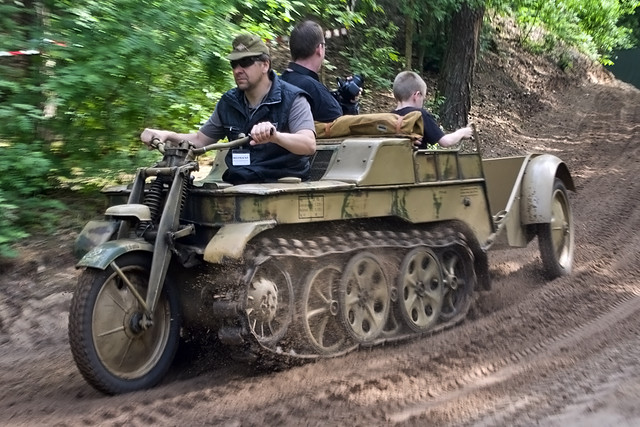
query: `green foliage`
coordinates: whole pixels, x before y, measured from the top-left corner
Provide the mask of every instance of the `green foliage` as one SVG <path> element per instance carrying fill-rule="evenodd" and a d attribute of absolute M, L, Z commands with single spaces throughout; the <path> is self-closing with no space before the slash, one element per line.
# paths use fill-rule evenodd
<path fill-rule="evenodd" d="M 560 69 L 564 71 L 570 70 L 573 66 L 573 60 L 571 56 L 568 52 L 564 51 L 560 54 L 560 55 L 557 61 L 557 63 Z"/>
<path fill-rule="evenodd" d="M 379 88 L 389 88 L 395 75 L 400 59 L 398 52 L 392 46 L 392 42 L 396 35 L 398 28 L 392 23 L 388 23 L 386 27 L 366 26 L 356 27 L 350 36 L 351 50 L 340 52 L 349 62 L 352 73 L 360 74 L 364 76 L 367 83 Z"/>
<path fill-rule="evenodd" d="M 425 7 L 424 2 L 417 1 L 413 2 L 413 6 L 409 7 L 412 3 L 400 3 L 400 10 L 407 19 L 412 18 L 415 22 L 416 30 L 413 37 L 413 45 L 417 47 L 419 53 L 418 58 L 423 58 L 424 64 L 415 64 L 417 68 L 420 72 L 425 64 L 437 68 L 443 57 L 445 52 L 450 25 L 448 24 L 453 13 L 458 10 L 465 0 L 435 0 L 429 2 L 429 7 Z"/>
<path fill-rule="evenodd" d="M 236 9 L 232 19 L 244 30 L 258 34 L 264 38 L 273 40 L 279 37 L 288 36 L 297 22 L 307 18 L 314 19 L 326 28 L 338 28 L 343 27 L 350 28 L 363 23 L 367 11 L 379 11 L 380 9 L 374 0 L 361 1 L 359 5 L 360 11 L 355 11 L 350 8 L 351 1 L 341 0 L 324 1 L 314 0 L 304 2 L 285 0 L 281 1 L 269 0 L 254 0 L 243 2 L 237 2 Z"/>
<path fill-rule="evenodd" d="M 87 194 L 111 183 L 128 181 L 136 167 L 149 164 L 158 155 L 143 148 L 138 135 L 146 126 L 190 133 L 208 118 L 221 94 L 234 84 L 226 57 L 233 37 L 241 31 L 252 31 L 269 40 L 288 35 L 295 23 L 310 16 L 327 28 L 346 28 L 350 31 L 341 54 L 349 61 L 350 72 L 365 75 L 367 86 L 388 88 L 401 63 L 399 44 L 408 18 L 416 22 L 413 42 L 426 62 L 437 63 L 444 53 L 450 16 L 467 0 L 444 0 L 397 2 L 389 0 L 241 0 L 36 0 L 27 4 L 19 1 L 0 2 L 0 50 L 39 49 L 43 55 L 0 58 L 0 165 L 4 173 L 0 177 L 0 257 L 10 253 L 10 243 L 26 236 L 31 231 L 54 227 L 67 211 L 50 196 L 52 188 Z M 576 45 L 606 62 L 610 50 L 629 45 L 631 31 L 639 34 L 638 0 L 494 0 L 488 4 L 504 12 L 514 13 L 522 28 L 523 42 L 543 52 L 559 45 Z M 571 56 L 567 54 L 558 57 L 560 67 L 571 67 Z M 65 45 L 49 44 L 45 39 L 60 41 Z M 430 111 L 438 111 L 436 100 Z"/>
<path fill-rule="evenodd" d="M 248 32 L 259 34 L 264 38 L 273 40 L 279 36 L 288 35 L 296 20 L 300 19 L 299 12 L 306 9 L 315 10 L 315 4 L 306 5 L 302 2 L 296 1 L 289 1 L 259 0 L 248 2 L 237 2 L 237 9 L 234 15 L 234 19 L 242 28 Z"/>
<path fill-rule="evenodd" d="M 29 29 L 23 26 L 14 18 L 18 13 L 33 14 L 33 11 L 27 10 L 18 2 L 9 2 L 3 1 L 0 5 L 0 50 L 13 50 L 26 49 L 31 47 L 27 41 L 29 39 L 27 32 Z"/>
<path fill-rule="evenodd" d="M 634 46 L 640 46 L 640 8 L 637 2 L 636 6 L 633 12 L 622 16 L 619 21 L 619 25 L 629 30 L 631 43 Z"/>
<path fill-rule="evenodd" d="M 34 138 L 37 127 L 42 118 L 42 111 L 34 105 L 19 103 L 7 103 L 0 105 L 0 120 L 3 124 L 4 128 L 2 132 L 5 137 L 14 136 L 14 139 L 27 139 Z M 0 81 L 0 91 L 2 91 L 2 86 L 7 89 L 6 81 Z"/>
<path fill-rule="evenodd" d="M 34 196 L 43 191 L 48 186 L 47 179 L 48 173 L 51 163 L 39 149 L 37 144 L 30 145 L 23 143 L 18 143 L 14 145 L 6 144 L 0 148 L 0 168 L 3 172 L 0 182 L 0 189 L 7 194 L 14 194 L 18 199 L 22 199 Z"/>
<path fill-rule="evenodd" d="M 426 100 L 426 109 L 433 115 L 437 122 L 440 122 L 440 117 L 439 112 L 446 101 L 445 97 L 436 93 L 431 97 Z"/>
<path fill-rule="evenodd" d="M 233 9 L 232 5 L 217 1 L 215 7 L 220 14 L 212 14 L 207 3 L 193 0 L 159 3 L 152 1 L 116 0 L 107 2 L 97 1 L 56 1 L 56 10 L 51 19 L 58 32 L 68 43 L 68 47 L 57 48 L 50 54 L 56 61 L 56 66 L 46 86 L 46 90 L 56 94 L 55 100 L 58 112 L 51 124 L 56 134 L 65 133 L 65 143 L 61 150 L 64 154 L 72 156 L 83 146 L 82 156 L 96 159 L 127 141 L 131 141 L 141 129 L 149 125 L 183 131 L 192 131 L 210 114 L 216 95 L 230 86 L 231 76 L 226 67 L 224 74 L 216 72 L 222 69 L 222 62 L 235 28 L 221 17 Z"/>
<path fill-rule="evenodd" d="M 88 193 L 96 192 L 106 186 L 131 182 L 135 172 L 138 167 L 152 164 L 158 157 L 158 151 L 148 151 L 137 143 L 135 147 L 122 146 L 119 150 L 111 152 L 108 156 L 90 163 L 77 163 L 65 171 L 55 169 L 51 170 L 51 175 L 56 181 L 58 189 L 67 189 L 75 192 Z"/>
<path fill-rule="evenodd" d="M 3 172 L 0 182 L 0 209 L 2 213 L 0 221 L 0 256 L 9 257 L 14 254 L 10 244 L 29 235 L 29 230 L 40 229 L 43 225 L 52 224 L 55 217 L 55 211 L 61 207 L 59 203 L 41 198 L 40 194 L 48 186 L 47 175 L 51 162 L 40 152 L 32 146 L 20 143 L 13 146 L 6 144 L 0 147 L 0 168 Z"/>
<path fill-rule="evenodd" d="M 508 3 L 515 14 L 522 31 L 522 43 L 536 51 L 549 51 L 559 43 L 575 46 L 595 59 L 599 59 L 604 64 L 610 63 L 609 56 L 614 49 L 631 47 L 630 29 L 619 24 L 622 17 L 633 13 L 639 3 L 635 0 L 515 0 Z"/>
<path fill-rule="evenodd" d="M 0 216 L 0 258 L 9 258 L 17 256 L 16 252 L 11 245 L 17 241 L 28 236 L 28 234 L 22 229 L 13 224 L 19 218 L 18 211 L 18 206 L 9 202 L 9 201 L 5 196 L 4 191 L 0 188 L 0 211 L 3 213 Z"/>

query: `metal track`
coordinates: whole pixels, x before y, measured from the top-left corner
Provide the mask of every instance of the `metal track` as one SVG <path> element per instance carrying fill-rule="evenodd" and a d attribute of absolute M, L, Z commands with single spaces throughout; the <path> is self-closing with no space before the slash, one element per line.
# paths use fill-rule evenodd
<path fill-rule="evenodd" d="M 413 248 L 422 247 L 430 248 L 438 255 L 449 249 L 456 249 L 463 255 L 471 284 L 471 291 L 475 288 L 477 280 L 475 275 L 473 255 L 463 234 L 449 227 L 441 227 L 428 230 L 412 230 L 408 232 L 378 231 L 366 231 L 350 232 L 343 235 L 326 235 L 304 240 L 277 238 L 263 238 L 246 253 L 247 270 L 243 280 L 245 289 L 242 301 L 246 301 L 247 288 L 259 267 L 273 258 L 292 265 L 309 264 L 314 263 L 321 266 L 337 256 L 346 261 L 359 251 L 372 250 L 391 256 L 405 254 Z M 294 309 L 292 322 L 285 335 L 278 342 L 265 345 L 249 326 L 249 318 L 243 308 L 241 322 L 244 326 L 244 342 L 241 353 L 243 358 L 255 359 L 258 364 L 270 367 L 276 367 L 299 364 L 305 361 L 342 356 L 362 348 L 369 348 L 391 343 L 401 342 L 432 335 L 452 327 L 463 321 L 471 304 L 466 304 L 465 309 L 446 321 L 441 320 L 430 329 L 424 332 L 412 332 L 400 327 L 382 333 L 380 337 L 366 343 L 355 343 L 330 354 L 300 354 L 295 345 L 300 340 L 298 324 L 303 320 Z M 293 283 L 294 307 L 298 306 L 302 292 L 299 283 Z M 390 312 L 389 317 L 396 316 L 388 321 L 395 322 L 398 316 Z M 395 277 L 389 280 L 389 286 L 395 287 Z"/>

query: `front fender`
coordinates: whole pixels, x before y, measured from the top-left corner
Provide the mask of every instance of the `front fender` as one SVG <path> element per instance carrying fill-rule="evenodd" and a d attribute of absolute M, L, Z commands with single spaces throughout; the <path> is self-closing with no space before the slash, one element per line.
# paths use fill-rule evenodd
<path fill-rule="evenodd" d="M 552 194 L 554 185 L 554 181 L 556 177 L 560 178 L 568 190 L 575 191 L 575 186 L 572 178 L 566 165 L 562 160 L 555 156 L 547 154 L 542 154 L 531 159 L 526 168 L 521 187 L 520 209 L 521 215 L 521 223 L 524 225 L 528 224 L 547 223 L 551 222 L 551 212 Z"/>
<path fill-rule="evenodd" d="M 92 249 L 82 257 L 82 259 L 76 264 L 76 268 L 89 267 L 95 268 L 103 270 L 108 267 L 110 263 L 122 255 L 129 252 L 140 251 L 148 252 L 152 253 L 154 248 L 153 245 L 145 241 L 126 239 L 121 239 L 106 242 Z"/>
<path fill-rule="evenodd" d="M 121 221 L 113 220 L 90 220 L 75 239 L 73 252 L 76 259 L 80 259 L 92 249 L 110 240 L 114 235 L 118 229 Z"/>

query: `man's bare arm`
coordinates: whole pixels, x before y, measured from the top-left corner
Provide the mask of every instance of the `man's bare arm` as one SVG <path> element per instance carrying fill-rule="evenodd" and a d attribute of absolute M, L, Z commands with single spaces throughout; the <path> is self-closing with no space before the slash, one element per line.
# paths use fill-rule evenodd
<path fill-rule="evenodd" d="M 295 133 L 278 132 L 270 122 L 263 122 L 255 125 L 251 131 L 252 140 L 249 144 L 256 145 L 271 142 L 275 143 L 286 149 L 294 154 L 301 155 L 310 155 L 316 152 L 316 140 L 314 131 L 307 129 L 302 129 Z"/>
<path fill-rule="evenodd" d="M 216 140 L 205 135 L 199 131 L 195 133 L 178 133 L 171 131 L 146 128 L 141 134 L 140 138 L 145 144 L 149 145 L 152 139 L 157 138 L 163 143 L 168 141 L 173 142 L 178 142 L 184 140 L 192 142 L 197 147 L 202 147 L 216 142 Z"/>

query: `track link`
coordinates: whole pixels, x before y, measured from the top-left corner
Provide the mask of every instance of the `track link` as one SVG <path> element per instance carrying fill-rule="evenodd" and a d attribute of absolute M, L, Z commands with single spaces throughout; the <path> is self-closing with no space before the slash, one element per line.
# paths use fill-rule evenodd
<path fill-rule="evenodd" d="M 241 285 L 244 289 L 240 323 L 244 326 L 244 340 L 239 353 L 245 359 L 255 359 L 259 364 L 273 368 L 288 366 L 322 358 L 341 356 L 359 349 L 412 340 L 435 334 L 452 327 L 463 321 L 469 309 L 473 290 L 477 282 L 472 253 L 463 234 L 450 227 L 439 227 L 426 230 L 412 230 L 407 232 L 379 231 L 355 231 L 340 235 L 320 235 L 310 239 L 262 238 L 248 250 L 245 259 L 247 268 Z M 389 276 L 387 282 L 392 300 L 382 333 L 368 341 L 346 340 L 343 344 L 318 350 L 308 343 L 313 340 L 303 326 L 305 318 L 301 313 L 305 303 L 302 299 L 305 284 L 303 279 L 291 278 L 288 272 L 292 269 L 305 272 L 335 264 L 337 270 L 344 268 L 350 258 L 366 252 L 374 254 L 385 263 L 385 275 Z M 436 254 L 447 287 L 454 286 L 447 273 L 446 254 L 456 254 L 459 269 L 464 271 L 464 288 L 454 310 L 442 313 L 434 325 L 423 331 L 417 332 L 407 328 L 398 312 L 397 278 L 399 261 L 414 248 L 424 248 Z M 252 301 L 256 281 L 260 281 L 258 287 L 269 287 L 260 276 L 267 265 L 271 271 L 264 277 L 279 276 L 273 278 L 273 283 L 279 283 L 280 290 L 261 289 L 259 294 L 277 294 L 277 304 L 263 303 L 258 315 Z"/>

